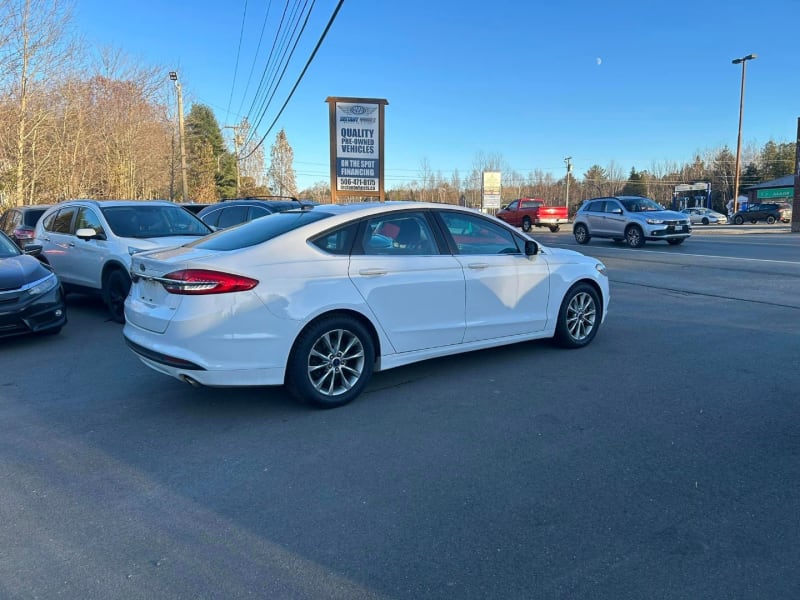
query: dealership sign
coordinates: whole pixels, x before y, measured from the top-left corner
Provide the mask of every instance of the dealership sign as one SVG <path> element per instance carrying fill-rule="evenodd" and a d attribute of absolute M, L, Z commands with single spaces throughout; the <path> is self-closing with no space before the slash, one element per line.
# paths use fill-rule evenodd
<path fill-rule="evenodd" d="M 384 107 L 388 102 L 382 99 L 344 98 L 328 98 L 330 119 L 331 161 L 331 188 L 335 203 L 338 196 L 375 196 L 383 200 L 383 130 Z"/>

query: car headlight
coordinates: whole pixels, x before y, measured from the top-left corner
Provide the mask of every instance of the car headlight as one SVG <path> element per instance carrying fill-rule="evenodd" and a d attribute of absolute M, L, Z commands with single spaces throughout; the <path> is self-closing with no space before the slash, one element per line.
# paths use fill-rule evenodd
<path fill-rule="evenodd" d="M 129 255 L 133 255 L 140 252 L 142 252 L 146 249 L 144 249 L 128 246 L 128 251 Z"/>
<path fill-rule="evenodd" d="M 649 224 L 653 225 L 660 224 L 664 224 L 664 220 L 662 219 L 657 219 L 649 218 L 645 221 Z"/>
<path fill-rule="evenodd" d="M 44 278 L 34 283 L 26 290 L 29 295 L 34 296 L 43 294 L 50 291 L 58 286 L 58 279 L 53 273 Z"/>
<path fill-rule="evenodd" d="M 605 264 L 598 262 L 595 265 L 595 269 L 600 273 L 605 276 L 607 276 Z"/>

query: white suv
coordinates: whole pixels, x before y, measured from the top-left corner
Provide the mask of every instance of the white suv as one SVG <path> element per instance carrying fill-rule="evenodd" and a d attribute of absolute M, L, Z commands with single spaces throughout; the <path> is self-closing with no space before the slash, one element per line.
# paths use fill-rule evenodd
<path fill-rule="evenodd" d="M 131 285 L 129 272 L 132 255 L 141 251 L 181 245 L 211 233 L 211 229 L 190 212 L 175 204 L 165 201 L 114 201 L 74 200 L 60 203 L 47 210 L 36 224 L 34 243 L 41 244 L 43 248 L 40 259 L 52 266 L 67 292 L 100 293 L 115 321 L 124 323 L 124 303 Z"/>

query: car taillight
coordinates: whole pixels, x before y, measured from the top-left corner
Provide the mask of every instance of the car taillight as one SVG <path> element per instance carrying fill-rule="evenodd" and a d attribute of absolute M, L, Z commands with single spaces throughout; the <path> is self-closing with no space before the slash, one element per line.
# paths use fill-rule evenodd
<path fill-rule="evenodd" d="M 18 239 L 22 239 L 29 240 L 34 238 L 34 231 L 30 229 L 24 228 L 17 228 L 13 230 L 13 236 Z"/>
<path fill-rule="evenodd" d="M 158 279 L 168 293 L 186 295 L 203 295 L 247 291 L 257 286 L 260 281 L 246 277 L 217 271 L 199 269 L 187 269 L 172 272 Z"/>

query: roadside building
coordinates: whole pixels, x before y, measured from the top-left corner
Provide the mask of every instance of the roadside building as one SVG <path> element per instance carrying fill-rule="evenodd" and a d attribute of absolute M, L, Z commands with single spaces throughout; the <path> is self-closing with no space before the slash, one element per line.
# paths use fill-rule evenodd
<path fill-rule="evenodd" d="M 793 203 L 795 175 L 791 174 L 769 181 L 744 188 L 743 192 L 747 194 L 747 198 L 748 204 L 771 202 Z"/>

